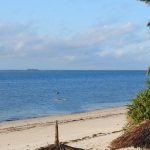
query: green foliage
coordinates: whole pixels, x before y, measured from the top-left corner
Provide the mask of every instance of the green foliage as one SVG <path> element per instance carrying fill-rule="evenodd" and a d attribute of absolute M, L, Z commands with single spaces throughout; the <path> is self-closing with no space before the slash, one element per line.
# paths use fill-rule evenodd
<path fill-rule="evenodd" d="M 133 98 L 130 104 L 129 103 L 127 107 L 128 109 L 127 117 L 128 119 L 128 123 L 126 127 L 128 128 L 140 123 L 141 122 L 146 119 L 150 119 L 150 79 L 148 79 L 147 82 L 148 88 L 147 88 L 139 93 L 137 95 L 135 98 Z"/>
<path fill-rule="evenodd" d="M 150 0 L 139 0 L 145 2 L 146 3 L 150 3 Z"/>
<path fill-rule="evenodd" d="M 150 78 L 147 79 L 147 85 L 149 89 L 150 87 Z"/>

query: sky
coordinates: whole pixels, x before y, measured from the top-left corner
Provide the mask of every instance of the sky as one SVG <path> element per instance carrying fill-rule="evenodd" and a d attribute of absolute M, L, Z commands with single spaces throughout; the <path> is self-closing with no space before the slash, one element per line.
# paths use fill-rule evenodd
<path fill-rule="evenodd" d="M 150 6 L 136 0 L 60 0 L 0 0 L 0 70 L 18 70 L 35 68 L 33 69 L 52 70 L 141 70 L 146 69 L 149 64 L 150 66 L 150 34 L 146 25 L 149 20 L 150 22 Z"/>

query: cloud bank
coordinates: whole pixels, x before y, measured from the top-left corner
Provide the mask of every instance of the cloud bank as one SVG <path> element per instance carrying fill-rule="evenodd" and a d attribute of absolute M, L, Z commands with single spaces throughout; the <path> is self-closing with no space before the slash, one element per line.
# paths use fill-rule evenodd
<path fill-rule="evenodd" d="M 14 24 L 10 23 L 8 24 L 4 23 L 0 23 L 0 57 L 1 61 L 5 61 L 9 60 L 7 64 L 19 59 L 24 60 L 24 63 L 28 64 L 28 60 L 35 60 L 41 61 L 41 70 L 47 62 L 46 69 L 54 69 L 50 64 L 54 64 L 52 65 L 55 66 L 55 69 L 121 69 L 139 69 L 144 67 L 148 65 L 148 61 L 150 57 L 149 44 L 150 41 L 146 30 L 130 22 L 119 24 L 115 23 L 113 24 L 103 25 L 99 24 L 90 28 L 85 32 L 67 35 L 68 36 L 57 36 L 50 33 L 45 33 L 39 32 L 37 28 L 34 28 L 32 24 Z M 34 67 L 38 68 L 38 62 Z"/>

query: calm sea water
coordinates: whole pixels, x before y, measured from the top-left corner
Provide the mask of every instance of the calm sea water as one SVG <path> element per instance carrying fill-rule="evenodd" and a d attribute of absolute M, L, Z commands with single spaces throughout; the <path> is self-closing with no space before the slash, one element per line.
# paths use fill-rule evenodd
<path fill-rule="evenodd" d="M 98 109 L 108 107 L 124 105 L 128 103 L 135 95 L 136 93 L 144 88 L 146 79 L 144 71 L 0 71 L 0 121 L 6 121 L 43 116 L 52 115 L 64 114 L 71 113 L 80 112 Z"/>

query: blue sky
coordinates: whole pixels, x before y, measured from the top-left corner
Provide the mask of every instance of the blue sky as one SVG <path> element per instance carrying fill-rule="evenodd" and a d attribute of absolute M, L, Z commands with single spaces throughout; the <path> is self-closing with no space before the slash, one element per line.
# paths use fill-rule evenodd
<path fill-rule="evenodd" d="M 71 69 L 106 70 L 110 69 L 114 70 L 127 69 L 145 69 L 150 63 L 150 36 L 146 27 L 146 23 L 150 20 L 150 6 L 148 6 L 143 3 L 136 0 L 56 0 L 12 0 L 0 0 L 0 69 L 25 69 L 29 68 L 48 69 Z"/>

